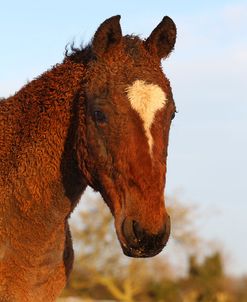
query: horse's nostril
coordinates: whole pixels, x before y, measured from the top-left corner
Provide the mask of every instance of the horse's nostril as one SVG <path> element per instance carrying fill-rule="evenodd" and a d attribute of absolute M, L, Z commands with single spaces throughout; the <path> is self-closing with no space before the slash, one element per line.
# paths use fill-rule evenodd
<path fill-rule="evenodd" d="M 139 242 L 144 238 L 145 234 L 145 232 L 138 222 L 134 221 L 133 222 L 133 230 L 136 237 Z"/>
<path fill-rule="evenodd" d="M 123 223 L 122 228 L 123 234 L 128 244 L 132 247 L 136 247 L 140 245 L 142 243 L 144 243 L 146 237 L 148 237 L 148 235 L 145 231 L 140 225 L 137 221 L 126 218 Z"/>
<path fill-rule="evenodd" d="M 123 223 L 122 226 L 122 231 L 125 238 L 128 244 L 133 247 L 137 247 L 138 245 L 138 240 L 135 233 L 134 228 L 134 224 L 135 222 L 133 220 L 126 218 Z"/>

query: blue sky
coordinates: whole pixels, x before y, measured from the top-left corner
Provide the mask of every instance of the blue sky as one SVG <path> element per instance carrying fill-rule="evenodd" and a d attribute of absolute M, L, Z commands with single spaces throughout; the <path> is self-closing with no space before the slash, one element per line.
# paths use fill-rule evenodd
<path fill-rule="evenodd" d="M 128 0 L 82 1 L 45 0 L 41 1 L 10 1 L 1 4 L 0 17 L 1 48 L 0 53 L 0 96 L 6 97 L 19 89 L 26 81 L 30 80 L 62 60 L 65 45 L 74 40 L 78 43 L 89 40 L 99 24 L 107 17 L 117 14 L 122 14 L 121 24 L 124 34 L 136 33 L 145 38 L 166 14 L 172 17 L 178 28 L 178 37 L 175 51 L 168 60 L 163 62 L 164 71 L 171 80 L 175 100 L 179 112 L 171 128 L 167 182 L 167 191 L 170 195 L 177 190 L 182 190 L 181 198 L 193 202 L 201 208 L 201 213 L 205 213 L 204 217 L 200 217 L 200 233 L 207 238 L 218 242 L 228 257 L 228 270 L 237 274 L 247 273 L 247 246 L 246 242 L 247 234 L 247 187 L 246 183 L 247 177 L 247 100 L 245 90 L 247 75 L 247 1 L 198 1 L 194 0 L 182 1 L 175 0 L 139 1 Z"/>

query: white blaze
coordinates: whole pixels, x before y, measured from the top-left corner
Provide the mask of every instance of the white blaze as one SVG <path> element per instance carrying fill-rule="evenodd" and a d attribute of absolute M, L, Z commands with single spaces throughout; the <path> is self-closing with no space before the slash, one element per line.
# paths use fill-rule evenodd
<path fill-rule="evenodd" d="M 135 80 L 133 84 L 126 89 L 128 98 L 130 102 L 133 109 L 138 112 L 139 115 L 143 121 L 145 131 L 148 141 L 150 151 L 152 154 L 153 138 L 151 134 L 151 130 L 152 124 L 154 120 L 156 112 L 161 109 L 165 106 L 167 100 L 166 95 L 162 89 L 157 85 L 153 84 L 149 84 L 144 81 L 140 80 Z"/>

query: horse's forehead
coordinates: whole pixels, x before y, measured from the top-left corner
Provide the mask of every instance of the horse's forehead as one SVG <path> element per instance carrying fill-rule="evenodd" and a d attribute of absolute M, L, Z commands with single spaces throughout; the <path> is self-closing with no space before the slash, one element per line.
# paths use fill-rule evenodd
<path fill-rule="evenodd" d="M 139 80 L 135 80 L 132 84 L 128 86 L 126 90 L 128 99 L 130 103 L 132 108 L 138 113 L 143 122 L 143 124 L 148 141 L 150 151 L 152 154 L 153 138 L 151 132 L 151 128 L 154 121 L 155 115 L 157 111 L 161 109 L 165 106 L 167 101 L 167 97 L 165 93 L 159 85 L 146 83 L 145 81 Z"/>

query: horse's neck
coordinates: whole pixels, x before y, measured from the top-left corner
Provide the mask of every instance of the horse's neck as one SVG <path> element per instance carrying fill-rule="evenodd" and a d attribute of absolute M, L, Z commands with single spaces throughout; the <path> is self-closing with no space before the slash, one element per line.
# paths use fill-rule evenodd
<path fill-rule="evenodd" d="M 68 144 L 72 143 L 68 136 L 73 117 L 73 103 L 84 73 L 83 66 L 67 61 L 65 63 L 58 65 L 21 89 L 16 95 L 5 101 L 0 106 L 0 161 L 1 171 L 0 182 L 9 179 L 21 179 L 27 181 L 27 178 L 32 178 L 32 182 L 37 176 L 41 184 L 43 182 L 48 185 L 48 181 L 55 181 L 61 178 L 61 167 L 65 165 L 64 161 L 70 159 L 68 154 L 65 155 L 65 146 L 67 151 L 69 150 Z"/>
<path fill-rule="evenodd" d="M 53 139 L 58 141 L 63 139 L 67 132 L 71 116 L 72 104 L 76 93 L 79 89 L 80 83 L 83 77 L 84 69 L 82 65 L 77 64 L 67 61 L 64 63 L 56 66 L 28 84 L 12 97 L 0 102 L 0 132 L 4 135 L 8 143 L 8 139 L 15 140 L 16 148 L 12 148 L 11 152 L 21 152 L 20 148 L 29 144 L 35 145 L 39 143 L 44 139 L 48 139 L 52 135 L 50 131 L 56 129 L 58 137 Z"/>
<path fill-rule="evenodd" d="M 71 128 L 73 116 L 73 103 L 84 73 L 83 66 L 68 61 L 55 67 L 27 85 L 15 95 L 0 104 L 0 240 L 0 281 L 10 279 L 7 283 L 12 284 L 11 280 L 16 276 L 18 268 L 25 275 L 17 282 L 22 282 L 30 277 L 28 284 L 35 284 L 35 278 L 42 279 L 42 274 L 46 275 L 50 272 L 52 277 L 57 270 L 58 279 L 65 280 L 63 259 L 64 245 L 66 240 L 65 225 L 68 216 L 86 185 L 78 172 L 71 152 L 73 140 L 70 136 L 72 132 Z M 0 301 L 1 299 L 1 291 L 14 292 L 9 284 L 10 290 L 0 288 Z M 74 181 L 75 188 L 71 189 Z M 13 266 L 14 262 L 19 267 Z M 25 285 L 21 285 L 24 290 Z"/>

